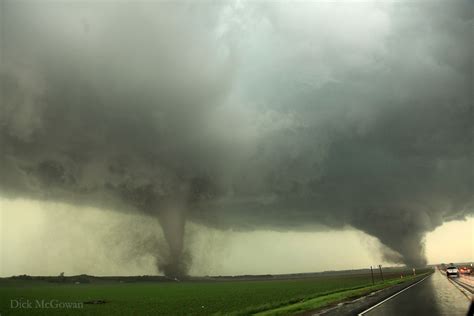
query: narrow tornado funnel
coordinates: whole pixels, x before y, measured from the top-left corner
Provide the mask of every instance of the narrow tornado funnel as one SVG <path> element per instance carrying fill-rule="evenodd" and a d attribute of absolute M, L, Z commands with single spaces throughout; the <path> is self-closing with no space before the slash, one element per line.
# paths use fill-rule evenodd
<path fill-rule="evenodd" d="M 168 252 L 164 257 L 162 261 L 157 262 L 158 268 L 161 271 L 167 276 L 175 278 L 186 276 L 188 265 L 184 254 L 183 253 L 183 244 L 185 225 L 185 208 L 178 204 L 174 204 L 165 208 L 159 212 L 159 219 L 168 247 Z"/>

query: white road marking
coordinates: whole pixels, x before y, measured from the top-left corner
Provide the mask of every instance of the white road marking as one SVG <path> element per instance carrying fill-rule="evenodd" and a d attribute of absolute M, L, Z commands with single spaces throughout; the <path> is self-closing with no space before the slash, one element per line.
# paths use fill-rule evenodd
<path fill-rule="evenodd" d="M 363 315 L 379 306 L 384 303 L 388 301 L 398 295 L 412 287 L 420 283 L 426 279 L 431 276 L 431 274 L 427 276 L 413 284 L 405 288 L 394 294 L 382 301 L 358 314 L 358 316 L 359 316 Z"/>

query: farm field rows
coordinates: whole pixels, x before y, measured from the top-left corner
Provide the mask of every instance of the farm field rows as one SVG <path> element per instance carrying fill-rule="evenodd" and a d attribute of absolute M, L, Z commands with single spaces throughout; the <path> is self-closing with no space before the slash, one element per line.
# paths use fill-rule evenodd
<path fill-rule="evenodd" d="M 0 280 L 0 315 L 140 315 L 210 315 L 215 314 L 230 315 L 247 315 L 265 311 L 325 295 L 351 289 L 367 287 L 372 285 L 370 273 L 341 275 L 323 275 L 298 279 L 247 281 L 249 280 L 223 281 L 142 282 L 134 282 L 130 283 L 105 281 L 78 284 L 70 283 L 53 283 L 35 280 L 24 280 L 4 279 Z M 11 304 L 18 304 L 10 300 L 30 301 L 34 307 L 36 301 L 77 302 L 106 301 L 102 304 L 83 304 L 82 308 L 11 308 Z M 400 280 L 400 274 L 409 275 L 409 271 L 395 271 L 384 274 L 386 283 L 391 280 Z M 376 275 L 376 284 L 382 284 L 377 274 Z"/>

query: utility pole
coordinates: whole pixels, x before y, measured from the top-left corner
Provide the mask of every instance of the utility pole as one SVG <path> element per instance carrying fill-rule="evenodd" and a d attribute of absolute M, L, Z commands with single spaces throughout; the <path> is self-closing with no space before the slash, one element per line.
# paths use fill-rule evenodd
<path fill-rule="evenodd" d="M 373 270 L 372 266 L 370 266 L 371 272 L 371 277 L 373 286 L 374 284 L 374 277 Z"/>
<path fill-rule="evenodd" d="M 380 265 L 379 264 L 379 269 L 382 281 L 383 283 L 384 281 L 384 279 L 382 270 L 382 266 Z"/>

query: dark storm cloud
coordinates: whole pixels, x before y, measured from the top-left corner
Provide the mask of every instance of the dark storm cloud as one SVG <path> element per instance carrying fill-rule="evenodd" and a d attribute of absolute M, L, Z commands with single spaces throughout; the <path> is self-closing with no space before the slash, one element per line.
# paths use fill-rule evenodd
<path fill-rule="evenodd" d="M 2 2 L 1 136 L 0 187 L 3 196 L 48 199 L 95 205 L 125 211 L 135 210 L 159 217 L 170 248 L 169 258 L 159 262 L 160 269 L 171 275 L 184 272 L 183 233 L 186 219 L 212 226 L 242 229 L 311 229 L 318 225 L 340 228 L 350 225 L 367 232 L 401 255 L 400 260 L 408 264 L 424 264 L 422 237 L 445 221 L 464 218 L 473 211 L 473 160 L 472 47 L 473 8 L 471 2 L 433 3 L 425 1 L 413 4 L 262 4 L 193 5 L 187 2 L 158 4 L 56 2 L 52 3 Z M 398 260 L 390 251 L 389 259 Z"/>

